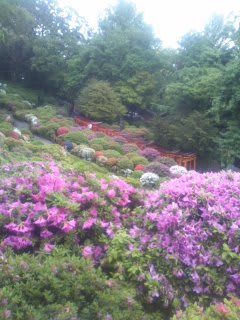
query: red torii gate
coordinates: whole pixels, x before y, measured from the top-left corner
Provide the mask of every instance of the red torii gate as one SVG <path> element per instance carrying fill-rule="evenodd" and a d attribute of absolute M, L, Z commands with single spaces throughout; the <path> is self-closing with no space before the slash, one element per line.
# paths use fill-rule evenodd
<path fill-rule="evenodd" d="M 140 141 L 140 139 L 135 138 L 137 139 L 127 137 L 120 131 L 104 127 L 101 123 L 102 122 L 93 122 L 90 120 L 85 118 L 75 117 L 74 119 L 76 124 L 80 126 L 87 127 L 91 127 L 91 129 L 95 132 L 100 132 L 105 134 L 111 137 L 117 136 L 121 136 L 125 138 L 128 142 L 129 143 L 133 143 L 135 144 L 142 150 L 147 147 L 150 147 L 156 149 L 160 154 L 162 156 L 174 159 L 177 163 L 179 165 L 184 167 L 188 170 L 196 170 L 196 162 L 197 158 L 195 153 L 188 153 L 172 152 L 157 146 L 153 144 L 148 144 L 145 142 Z"/>

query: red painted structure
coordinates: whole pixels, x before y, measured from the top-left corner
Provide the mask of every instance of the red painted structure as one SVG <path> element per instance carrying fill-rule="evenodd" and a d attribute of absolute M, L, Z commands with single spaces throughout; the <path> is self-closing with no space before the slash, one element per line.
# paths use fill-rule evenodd
<path fill-rule="evenodd" d="M 75 123 L 83 127 L 91 127 L 91 129 L 95 132 L 100 132 L 105 134 L 111 137 L 117 136 L 121 136 L 125 138 L 128 142 L 129 143 L 133 143 L 135 144 L 142 150 L 147 147 L 150 147 L 156 149 L 160 154 L 162 156 L 174 159 L 177 163 L 178 165 L 183 166 L 187 169 L 190 170 L 196 170 L 196 158 L 197 160 L 196 154 L 192 153 L 188 153 L 172 152 L 157 146 L 153 144 L 150 144 L 143 140 L 138 138 L 131 138 L 127 137 L 124 133 L 124 131 L 120 131 L 104 127 L 101 123 L 102 122 L 94 122 L 88 119 L 80 117 L 75 117 Z"/>

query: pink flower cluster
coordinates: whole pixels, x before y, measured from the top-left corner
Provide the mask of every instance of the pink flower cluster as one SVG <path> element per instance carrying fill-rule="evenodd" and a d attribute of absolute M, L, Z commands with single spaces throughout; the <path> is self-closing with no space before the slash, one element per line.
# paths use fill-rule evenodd
<path fill-rule="evenodd" d="M 132 187 L 120 180 L 114 180 L 110 183 L 104 180 L 96 182 L 96 177 L 93 175 L 86 177 L 69 172 L 65 172 L 53 162 L 44 164 L 36 162 L 37 163 L 25 163 L 5 166 L 1 167 L 3 174 L 3 178 L 0 182 L 0 212 L 2 216 L 3 226 L 3 235 L 1 245 L 4 247 L 9 246 L 16 250 L 34 249 L 44 245 L 44 251 L 49 252 L 53 250 L 56 240 L 71 233 L 76 235 L 76 241 L 84 246 L 84 240 L 90 238 L 90 234 L 94 234 L 94 230 L 96 229 L 110 238 L 114 237 L 115 232 L 122 227 L 123 223 L 130 215 L 130 208 L 135 207 L 139 202 L 136 198 L 137 191 Z M 96 248 L 92 248 L 93 252 L 91 256 L 95 259 L 99 259 L 102 254 L 100 247 L 96 246 Z"/>
<path fill-rule="evenodd" d="M 33 250 L 41 248 L 50 253 L 55 247 L 60 239 L 64 240 L 69 234 L 75 237 L 75 242 L 83 248 L 82 255 L 97 262 L 103 258 L 117 232 L 123 228 L 128 231 L 131 241 L 127 249 L 128 264 L 136 262 L 136 250 L 142 258 L 138 262 L 143 274 L 136 274 L 136 281 L 140 281 L 141 285 L 148 279 L 157 284 L 152 291 L 152 299 L 162 299 L 169 302 L 179 296 L 186 306 L 189 297 L 201 295 L 216 298 L 230 294 L 240 295 L 240 268 L 239 264 L 240 244 L 240 173 L 225 172 L 201 174 L 194 172 L 163 184 L 159 191 L 141 191 L 137 190 L 120 179 L 114 179 L 110 182 L 103 179 L 97 180 L 95 175 L 78 175 L 73 172 L 67 172 L 53 162 L 43 163 L 37 162 L 0 166 L 1 177 L 0 184 L 0 206 L 1 250 L 9 246 L 16 250 L 21 251 L 29 249 Z"/>
<path fill-rule="evenodd" d="M 138 250 L 145 253 L 157 250 L 163 260 L 153 260 L 152 262 L 156 267 L 156 273 L 163 269 L 163 262 L 172 271 L 169 279 L 174 286 L 181 279 L 181 291 L 193 295 L 204 295 L 217 298 L 229 294 L 240 294 L 240 267 L 239 263 L 240 243 L 240 174 L 231 172 L 210 173 L 202 174 L 193 171 L 192 173 L 164 184 L 159 191 L 149 192 L 145 195 L 143 219 L 138 219 L 138 223 L 130 228 L 130 235 L 138 245 Z"/>

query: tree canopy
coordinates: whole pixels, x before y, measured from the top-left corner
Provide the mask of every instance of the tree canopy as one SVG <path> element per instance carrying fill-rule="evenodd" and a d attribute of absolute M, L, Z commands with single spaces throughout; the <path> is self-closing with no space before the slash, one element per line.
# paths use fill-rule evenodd
<path fill-rule="evenodd" d="M 145 23 L 143 16 L 132 3 L 125 0 L 119 0 L 115 7 L 109 8 L 99 21 L 98 30 L 93 32 L 82 17 L 72 10 L 61 9 L 56 0 L 0 0 L 0 79 L 14 81 L 30 87 L 41 89 L 71 103 L 78 101 L 77 105 L 85 114 L 94 118 L 109 121 L 116 121 L 124 111 L 135 112 L 143 116 L 152 115 L 152 121 L 149 125 L 156 128 L 161 122 L 161 128 L 155 130 L 155 139 L 160 145 L 175 149 L 194 151 L 203 158 L 209 158 L 209 154 L 218 155 L 219 163 L 226 166 L 240 161 L 239 153 L 235 146 L 240 137 L 238 128 L 240 123 L 240 91 L 239 87 L 240 73 L 240 32 L 235 23 L 239 17 L 233 17 L 226 20 L 220 16 L 214 16 L 201 32 L 192 32 L 187 34 L 180 40 L 178 49 L 163 48 L 160 40 L 155 37 L 151 26 Z M 199 144 L 190 143 L 206 133 L 212 137 Z M 172 134 L 170 139 L 161 135 L 165 129 Z M 118 108 L 122 104 L 125 108 Z"/>

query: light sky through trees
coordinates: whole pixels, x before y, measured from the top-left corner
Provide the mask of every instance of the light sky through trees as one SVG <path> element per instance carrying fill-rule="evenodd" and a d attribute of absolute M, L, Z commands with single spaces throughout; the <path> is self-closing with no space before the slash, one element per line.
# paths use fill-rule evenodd
<path fill-rule="evenodd" d="M 177 43 L 183 35 L 192 30 L 197 31 L 201 31 L 214 13 L 227 16 L 232 12 L 236 15 L 240 16 L 240 5 L 239 0 L 200 0 L 202 1 L 193 0 L 131 0 L 136 4 L 138 11 L 143 12 L 145 21 L 153 26 L 155 34 L 163 41 L 163 45 L 169 47 L 177 47 Z M 79 13 L 81 15 L 85 17 L 91 27 L 96 28 L 98 17 L 103 15 L 105 9 L 116 4 L 118 0 L 59 0 L 59 4 L 70 6 L 76 9 Z"/>

